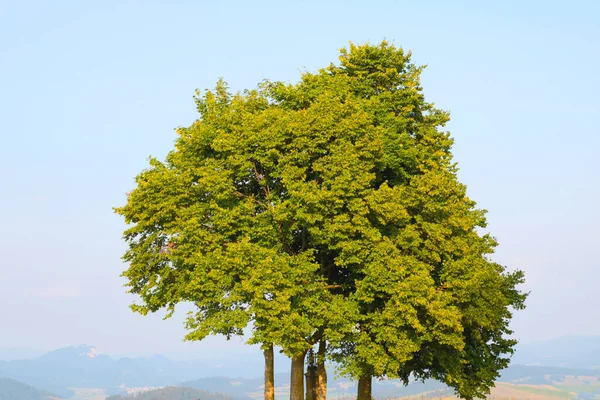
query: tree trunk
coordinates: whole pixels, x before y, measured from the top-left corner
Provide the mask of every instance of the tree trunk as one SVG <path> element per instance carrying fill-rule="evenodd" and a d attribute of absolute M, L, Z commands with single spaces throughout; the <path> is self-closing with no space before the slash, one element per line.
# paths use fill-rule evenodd
<path fill-rule="evenodd" d="M 264 379 L 264 400 L 275 400 L 274 391 L 274 355 L 273 344 L 269 344 L 267 348 L 263 350 L 265 362 Z"/>
<path fill-rule="evenodd" d="M 366 376 L 359 378 L 358 385 L 358 387 L 357 400 L 372 400 L 372 389 L 371 385 L 372 381 L 372 377 L 370 376 Z"/>
<path fill-rule="evenodd" d="M 306 400 L 315 400 L 315 393 L 316 375 L 317 369 L 316 365 L 314 352 L 312 348 L 308 352 L 305 363 L 306 363 Z"/>
<path fill-rule="evenodd" d="M 292 357 L 291 364 L 290 394 L 290 400 L 304 400 L 304 361 L 306 352 L 302 353 L 302 354 Z"/>
<path fill-rule="evenodd" d="M 306 385 L 306 400 L 315 400 L 315 372 L 314 370 L 309 368 L 306 373 L 306 377 L 305 381 Z"/>
<path fill-rule="evenodd" d="M 326 343 L 323 339 L 319 342 L 319 346 L 317 356 L 317 367 L 315 387 L 315 400 L 326 400 L 327 390 L 327 373 L 325 368 L 326 348 Z"/>

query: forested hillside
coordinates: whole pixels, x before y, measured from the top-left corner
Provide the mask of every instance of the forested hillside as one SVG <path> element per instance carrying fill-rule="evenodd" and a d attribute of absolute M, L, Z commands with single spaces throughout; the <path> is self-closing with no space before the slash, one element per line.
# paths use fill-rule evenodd
<path fill-rule="evenodd" d="M 7 378 L 0 378 L 0 400 L 48 400 L 61 399 L 59 397 L 47 392 L 41 391 L 29 385 Z"/>

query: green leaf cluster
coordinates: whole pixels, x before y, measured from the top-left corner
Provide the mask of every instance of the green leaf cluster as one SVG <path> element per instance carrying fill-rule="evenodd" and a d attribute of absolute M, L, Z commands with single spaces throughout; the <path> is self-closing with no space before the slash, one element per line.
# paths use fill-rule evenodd
<path fill-rule="evenodd" d="M 423 68 L 412 63 L 410 54 L 384 41 L 378 45 L 353 45 L 341 50 L 339 62 L 314 73 L 304 73 L 297 84 L 265 81 L 255 89 L 232 94 L 224 81 L 195 98 L 200 118 L 189 127 L 179 129 L 175 146 L 164 162 L 151 158 L 149 168 L 140 174 L 125 206 L 117 209 L 129 225 L 124 237 L 130 246 L 124 258 L 130 267 L 124 272 L 131 292 L 140 296 L 141 302 L 132 309 L 143 314 L 165 308 L 172 312 L 179 302 L 192 302 L 196 307 L 187 320 L 188 340 L 200 340 L 211 334 L 240 335 L 251 322 L 253 329 L 250 343 L 279 345 L 289 357 L 305 353 L 319 340 L 327 340 L 330 356 L 345 375 L 399 378 L 435 378 L 450 384 L 463 398 L 485 396 L 514 345 L 508 325 L 514 309 L 522 308 L 526 296 L 518 290 L 524 274 L 507 270 L 490 259 L 497 242 L 479 231 L 486 226 L 485 215 L 467 195 L 451 155 L 452 138 L 443 129 L 450 116 L 425 100 L 419 78 Z"/>

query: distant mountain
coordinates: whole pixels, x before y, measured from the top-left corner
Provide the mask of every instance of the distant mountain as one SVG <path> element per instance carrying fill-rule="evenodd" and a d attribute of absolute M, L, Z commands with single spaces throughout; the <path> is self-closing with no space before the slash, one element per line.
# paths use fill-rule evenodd
<path fill-rule="evenodd" d="M 504 370 L 498 381 L 501 388 L 527 392 L 536 393 L 537 387 L 541 390 L 554 388 L 562 393 L 578 393 L 580 398 L 589 395 L 600 395 L 600 371 L 552 367 L 527 366 L 517 365 Z M 204 390 L 218 392 L 228 395 L 237 400 L 261 399 L 262 395 L 262 378 L 250 379 L 240 379 L 221 377 L 211 377 L 198 379 L 181 383 L 179 386 L 192 387 Z M 413 396 L 438 398 L 453 395 L 453 390 L 444 384 L 434 380 L 427 380 L 423 382 L 413 382 L 406 386 L 402 382 L 395 380 L 373 381 L 373 395 L 377 398 L 390 398 L 409 397 Z M 355 396 L 357 388 L 356 382 L 342 378 L 332 379 L 334 375 L 331 371 L 328 386 L 328 398 L 345 398 Z M 275 389 L 277 398 L 285 398 L 289 393 L 289 374 L 276 374 L 275 379 Z"/>
<path fill-rule="evenodd" d="M 97 348 L 87 345 L 81 345 L 77 346 L 73 346 L 52 351 L 44 354 L 37 358 L 39 360 L 48 362 L 59 361 L 66 361 L 96 359 L 107 359 L 111 358 L 101 354 L 100 353 Z"/>
<path fill-rule="evenodd" d="M 45 390 L 50 391 L 67 398 L 71 396 L 74 392 L 67 387 L 91 387 L 98 382 L 96 377 L 103 377 L 111 373 L 112 358 L 100 355 L 93 346 L 82 345 L 56 350 L 45 354 L 40 357 L 29 360 L 15 360 L 7 362 L 0 362 L 0 376 L 11 378 Z"/>
<path fill-rule="evenodd" d="M 173 361 L 163 356 L 157 355 L 146 358 L 127 358 L 115 359 L 100 353 L 94 346 L 82 345 L 59 349 L 45 354 L 37 358 L 28 360 L 0 361 L 0 376 L 14 379 L 58 394 L 67 398 L 74 394 L 69 388 L 102 388 L 110 394 L 119 394 L 124 388 L 147 387 L 159 387 L 177 384 L 183 381 L 195 379 L 201 376 L 213 376 L 222 371 L 228 374 L 244 371 L 248 374 L 254 375 L 256 370 L 262 369 L 261 359 L 246 361 L 243 357 L 239 360 L 215 359 L 203 361 Z M 287 365 L 287 361 L 278 365 Z"/>
<path fill-rule="evenodd" d="M 532 399 L 570 399 L 575 398 L 589 400 L 600 398 L 600 371 L 552 367 L 526 366 L 513 366 L 504 371 L 492 392 L 492 397 L 499 398 Z M 251 379 L 218 377 L 207 377 L 181 383 L 177 386 L 199 389 L 204 393 L 219 392 L 235 400 L 257 400 L 263 397 L 262 378 Z M 442 383 L 432 380 L 421 382 L 413 382 L 406 386 L 395 380 L 381 381 L 373 380 L 373 394 L 375 398 L 382 399 L 389 398 L 414 397 L 436 399 L 453 396 L 453 390 Z M 328 399 L 343 399 L 356 396 L 357 383 L 346 379 L 333 379 L 333 373 L 329 373 Z M 276 374 L 275 379 L 275 392 L 278 399 L 286 399 L 289 395 L 289 374 Z M 160 394 L 181 393 L 174 389 L 170 391 L 153 391 L 147 393 L 148 397 L 133 397 L 137 400 L 180 400 L 180 397 L 160 397 Z M 110 398 L 106 400 L 123 400 L 129 398 L 123 396 Z M 210 400 L 200 395 L 200 400 Z"/>
<path fill-rule="evenodd" d="M 0 361 L 0 377 L 9 378 L 69 399 L 74 393 L 70 388 L 98 388 L 109 394 L 123 394 L 132 388 L 164 387 L 173 385 L 189 387 L 206 391 L 223 393 L 236 399 L 256 398 L 262 396 L 262 360 L 260 354 L 219 359 L 215 357 L 201 361 L 173 361 L 163 356 L 157 355 L 146 358 L 126 358 L 116 359 L 102 354 L 92 346 L 82 345 L 55 350 L 31 360 Z M 600 369 L 592 369 L 600 363 L 600 338 L 565 338 L 560 340 L 520 346 L 510 368 L 502 372 L 500 381 L 512 384 L 549 385 L 568 381 L 568 376 L 600 376 Z M 373 392 L 376 397 L 393 397 L 415 395 L 425 392 L 448 391 L 447 387 L 438 382 L 412 383 L 406 387 L 397 381 L 374 381 Z M 328 392 L 331 397 L 350 396 L 356 393 L 356 383 L 346 379 L 333 379 L 334 374 L 330 373 Z M 283 395 L 289 390 L 289 372 L 276 375 L 277 392 Z M 289 368 L 289 360 L 277 353 L 276 366 L 280 368 Z"/>
<path fill-rule="evenodd" d="M 0 400 L 57 400 L 61 398 L 49 392 L 41 391 L 29 385 L 10 379 L 4 378 L 0 378 Z"/>
<path fill-rule="evenodd" d="M 498 381 L 501 382 L 537 385 L 542 385 L 554 382 L 559 382 L 563 380 L 567 377 L 576 376 L 596 376 L 600 377 L 600 371 L 596 371 L 587 369 L 576 369 L 557 367 L 531 366 L 517 365 L 513 365 L 502 371 L 501 375 Z"/>
<path fill-rule="evenodd" d="M 230 397 L 219 394 L 210 393 L 205 391 L 192 388 L 180 387 L 167 387 L 163 388 L 134 394 L 128 396 L 118 395 L 110 396 L 105 400 L 126 400 L 130 399 L 141 400 L 231 400 Z"/>
<path fill-rule="evenodd" d="M 517 346 L 515 355 L 512 359 L 513 364 L 548 366 L 575 368 L 600 369 L 600 336 L 567 336 L 551 340 L 541 341 Z"/>

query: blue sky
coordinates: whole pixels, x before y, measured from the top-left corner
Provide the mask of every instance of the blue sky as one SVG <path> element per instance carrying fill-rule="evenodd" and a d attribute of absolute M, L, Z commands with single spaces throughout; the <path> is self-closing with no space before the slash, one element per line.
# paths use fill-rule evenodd
<path fill-rule="evenodd" d="M 338 50 L 349 42 L 389 40 L 413 52 L 415 62 L 429 65 L 422 77 L 426 98 L 452 113 L 449 129 L 456 140 L 454 154 L 471 197 L 489 211 L 489 230 L 501 243 L 495 259 L 527 273 L 528 309 L 515 317 L 516 337 L 527 342 L 571 334 L 600 335 L 599 257 L 595 254 L 600 238 L 600 169 L 598 165 L 600 101 L 599 3 L 592 1 L 529 1 L 525 2 L 437 1 L 319 1 L 229 1 L 227 6 L 205 1 L 1 1 L 0 5 L 0 252 L 0 342 L 3 347 L 51 348 L 89 342 L 107 354 L 136 355 L 158 352 L 174 356 L 254 354 L 257 350 L 216 338 L 200 343 L 182 343 L 181 314 L 166 322 L 158 316 L 142 317 L 131 313 L 126 306 L 133 300 L 121 286 L 122 222 L 110 209 L 123 203 L 137 173 L 146 167 L 149 154 L 162 158 L 173 145 L 175 127 L 190 124 L 196 117 L 192 96 L 196 88 L 212 87 L 222 75 L 234 90 L 253 87 L 263 79 L 296 81 L 301 70 L 314 70 L 336 60 Z"/>

